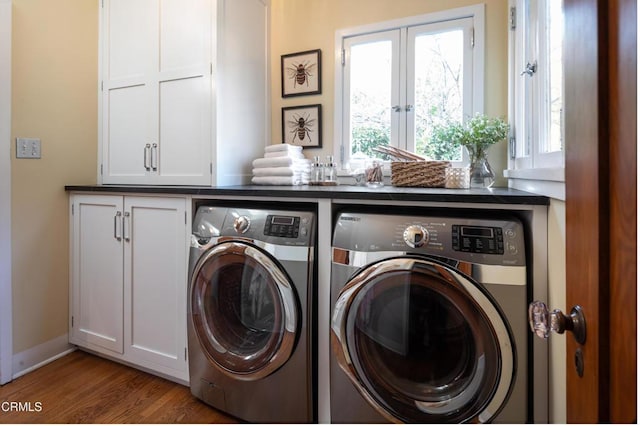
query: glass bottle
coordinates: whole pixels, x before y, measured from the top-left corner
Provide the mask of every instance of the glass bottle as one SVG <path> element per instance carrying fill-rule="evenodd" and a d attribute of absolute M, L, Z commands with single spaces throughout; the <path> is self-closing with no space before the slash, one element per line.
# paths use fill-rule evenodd
<path fill-rule="evenodd" d="M 311 181 L 316 183 L 324 181 L 324 165 L 320 162 L 320 158 L 319 156 L 315 156 L 313 162 L 312 170 Z"/>
<path fill-rule="evenodd" d="M 337 182 L 337 166 L 332 155 L 327 155 L 327 161 L 324 167 L 324 180 L 328 182 Z"/>

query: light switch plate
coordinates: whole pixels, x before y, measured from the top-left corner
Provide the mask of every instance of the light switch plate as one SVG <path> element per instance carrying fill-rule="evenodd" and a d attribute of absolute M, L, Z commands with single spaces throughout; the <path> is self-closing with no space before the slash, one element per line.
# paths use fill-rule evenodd
<path fill-rule="evenodd" d="M 16 158 L 24 158 L 37 159 L 41 158 L 41 140 L 38 138 L 16 138 Z"/>

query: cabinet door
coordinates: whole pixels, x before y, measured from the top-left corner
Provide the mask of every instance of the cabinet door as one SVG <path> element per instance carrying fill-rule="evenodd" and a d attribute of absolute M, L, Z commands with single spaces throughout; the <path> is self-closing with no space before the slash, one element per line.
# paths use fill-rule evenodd
<path fill-rule="evenodd" d="M 157 184 L 182 184 L 211 185 L 211 177 L 210 164 L 211 160 L 212 120 L 212 13 L 210 0 L 160 0 L 160 50 L 157 88 L 159 104 L 159 129 L 157 153 L 153 153 L 152 163 L 157 169 Z"/>
<path fill-rule="evenodd" d="M 123 354 L 123 256 L 122 233 L 122 197 L 116 196 L 86 195 L 73 195 L 72 200 L 71 255 L 72 263 L 71 286 L 71 325 L 70 342 L 103 352 Z"/>
<path fill-rule="evenodd" d="M 157 135 L 157 78 L 153 71 L 157 69 L 158 53 L 158 37 L 157 32 L 158 0 L 105 0 L 102 11 L 101 78 L 102 99 L 100 115 L 100 127 L 103 183 L 151 183 L 152 176 L 151 157 L 153 144 L 158 144 Z"/>
<path fill-rule="evenodd" d="M 102 183 L 134 184 L 211 185 L 212 85 L 212 13 L 210 0 L 105 0 L 102 12 L 101 56 L 102 100 L 100 115 L 101 155 Z"/>
<path fill-rule="evenodd" d="M 139 365 L 183 379 L 187 381 L 186 338 L 187 248 L 186 199 L 180 198 L 125 197 L 124 227 L 125 255 L 125 335 L 127 359 Z"/>

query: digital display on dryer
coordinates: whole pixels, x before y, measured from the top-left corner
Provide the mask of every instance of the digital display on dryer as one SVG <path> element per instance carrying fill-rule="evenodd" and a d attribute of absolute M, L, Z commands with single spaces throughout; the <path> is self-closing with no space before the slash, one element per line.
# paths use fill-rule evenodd
<path fill-rule="evenodd" d="M 292 217 L 284 216 L 271 216 L 271 223 L 277 225 L 285 225 L 290 226 L 294 224 L 296 218 Z"/>
<path fill-rule="evenodd" d="M 452 225 L 452 246 L 455 251 L 485 254 L 504 254 L 504 245 L 502 228 L 498 227 L 486 227 L 458 225 Z"/>
<path fill-rule="evenodd" d="M 265 224 L 264 231 L 264 235 L 286 238 L 298 238 L 299 234 L 300 217 L 290 216 L 284 216 L 268 215 Z"/>

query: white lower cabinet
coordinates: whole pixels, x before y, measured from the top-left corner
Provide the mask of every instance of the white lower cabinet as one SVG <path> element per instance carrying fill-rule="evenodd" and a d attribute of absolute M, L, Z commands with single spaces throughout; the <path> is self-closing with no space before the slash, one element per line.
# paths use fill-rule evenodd
<path fill-rule="evenodd" d="M 183 198 L 72 194 L 71 199 L 71 242 L 70 343 L 182 381 L 188 381 L 186 327 L 187 271 L 188 231 L 187 226 L 187 200 Z"/>

